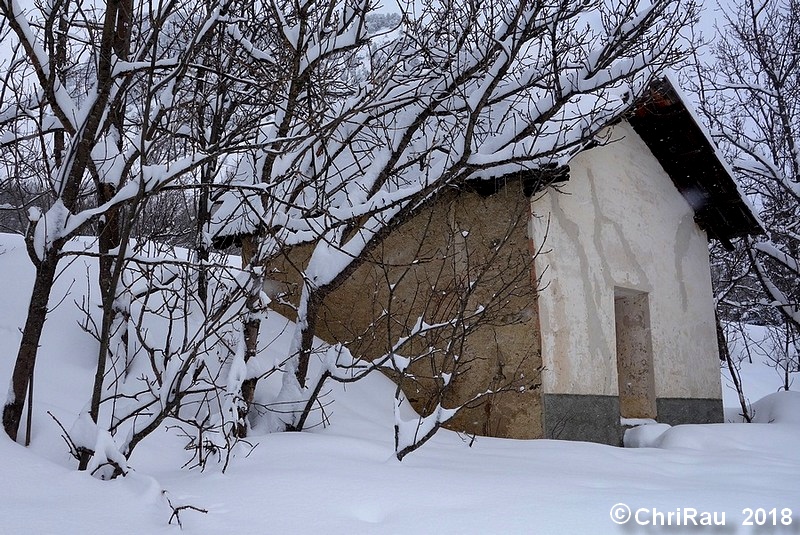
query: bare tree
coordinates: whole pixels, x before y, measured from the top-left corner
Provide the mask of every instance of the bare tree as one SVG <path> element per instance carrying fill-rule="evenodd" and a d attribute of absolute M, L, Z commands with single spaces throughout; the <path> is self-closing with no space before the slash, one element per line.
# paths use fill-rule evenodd
<path fill-rule="evenodd" d="M 209 459 L 215 457 L 226 467 L 237 438 L 236 431 L 240 401 L 239 390 L 243 373 L 241 326 L 244 303 L 244 292 L 238 281 L 240 270 L 227 264 L 225 257 L 212 258 L 205 264 L 210 270 L 206 308 L 202 306 L 196 294 L 197 262 L 179 259 L 181 252 L 155 242 L 146 242 L 124 261 L 125 271 L 118 288 L 118 299 L 126 299 L 128 341 L 124 351 L 109 351 L 108 372 L 104 379 L 98 413 L 102 415 L 101 423 L 97 426 L 88 413 L 82 415 L 67 434 L 73 453 L 81 462 L 81 466 L 105 478 L 121 475 L 127 471 L 127 460 L 140 442 L 166 422 L 179 429 L 193 455 L 188 464 L 204 467 Z M 104 332 L 92 314 L 91 299 L 86 298 L 82 305 L 84 315 L 82 328 L 100 342 Z"/>
<path fill-rule="evenodd" d="M 784 374 L 784 387 L 788 387 L 788 373 L 797 365 L 790 362 L 797 353 L 797 339 L 800 332 L 800 242 L 800 149 L 798 145 L 798 126 L 800 122 L 800 57 L 797 53 L 800 43 L 800 4 L 794 0 L 741 0 L 724 12 L 724 25 L 713 47 L 715 66 L 703 70 L 698 78 L 705 113 L 719 139 L 734 161 L 734 169 L 747 194 L 754 200 L 767 233 L 766 237 L 752 238 L 724 258 L 718 254 L 715 262 L 721 275 L 718 289 L 720 310 L 728 319 L 779 327 L 781 343 L 775 345 Z"/>
<path fill-rule="evenodd" d="M 30 305 L 3 415 L 4 430 L 12 437 L 16 436 L 47 313 L 48 299 L 64 245 L 89 222 L 99 222 L 101 277 L 104 317 L 91 414 L 95 421 L 100 401 L 109 341 L 115 328 L 116 282 L 123 270 L 118 260 L 125 257 L 125 237 L 119 219 L 124 205 L 141 203 L 147 196 L 206 162 L 237 151 L 249 140 L 250 130 L 233 131 L 224 139 L 200 148 L 179 141 L 180 116 L 186 105 L 181 100 L 197 51 L 214 27 L 222 22 L 228 1 L 179 6 L 172 1 L 152 8 L 147 3 L 109 2 L 104 13 L 69 0 L 24 11 L 17 2 L 0 2 L 3 38 L 10 40 L 13 56 L 3 73 L 3 160 L 15 170 L 26 160 L 26 175 L 46 185 L 51 201 L 43 210 L 30 209 L 26 241 L 36 274 Z M 93 206 L 85 201 L 92 196 L 97 200 Z"/>

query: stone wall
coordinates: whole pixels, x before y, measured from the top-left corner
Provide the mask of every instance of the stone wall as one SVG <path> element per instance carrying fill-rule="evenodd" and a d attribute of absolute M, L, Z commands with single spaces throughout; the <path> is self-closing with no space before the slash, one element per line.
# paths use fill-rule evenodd
<path fill-rule="evenodd" d="M 344 284 L 326 298 L 317 326 L 317 335 L 328 342 L 345 344 L 353 355 L 373 359 L 386 354 L 399 338 L 406 336 L 421 316 L 428 325 L 460 317 L 463 322 L 443 327 L 407 343 L 399 353 L 410 357 L 434 350 L 432 358 L 420 360 L 412 369 L 414 378 L 403 378 L 404 391 L 417 410 L 424 414 L 438 402 L 432 369 L 457 372 L 444 401 L 445 406 L 457 405 L 488 389 L 507 391 L 490 395 L 458 415 L 448 427 L 481 435 L 522 438 L 542 437 L 538 320 L 532 268 L 532 253 L 528 236 L 529 202 L 516 182 L 485 198 L 470 191 L 451 191 L 444 194 L 424 212 L 396 230 Z M 302 266 L 309 251 L 297 250 L 287 260 L 271 265 L 271 288 L 288 291 L 288 298 L 295 301 L 299 294 L 297 266 Z M 479 325 L 472 325 L 472 318 L 477 309 L 484 309 Z M 277 306 L 280 312 L 292 316 L 290 308 Z"/>

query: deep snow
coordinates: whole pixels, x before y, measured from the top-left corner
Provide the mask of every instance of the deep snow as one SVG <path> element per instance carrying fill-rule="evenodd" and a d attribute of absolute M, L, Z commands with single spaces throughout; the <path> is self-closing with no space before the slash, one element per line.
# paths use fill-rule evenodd
<path fill-rule="evenodd" d="M 88 399 L 95 349 L 93 340 L 77 328 L 75 299 L 83 292 L 86 267 L 77 259 L 59 280 L 52 304 L 59 303 L 48 321 L 36 373 L 35 412 L 31 448 L 14 444 L 0 432 L 0 533 L 150 533 L 177 532 L 166 498 L 175 506 L 190 505 L 209 510 L 207 514 L 187 509 L 180 512 L 185 532 L 202 534 L 231 533 L 608 533 L 686 532 L 683 527 L 615 526 L 608 513 L 618 502 L 639 509 L 669 512 L 681 507 L 726 514 L 726 532 L 786 533 L 800 531 L 800 402 L 796 393 L 780 393 L 756 406 L 769 423 L 650 428 L 640 444 L 659 447 L 624 449 L 594 444 L 545 440 L 525 441 L 479 438 L 474 441 L 451 432 L 441 432 L 428 444 L 399 463 L 392 455 L 392 385 L 379 374 L 345 388 L 333 385 L 330 427 L 303 433 L 286 433 L 256 437 L 253 451 L 241 449 L 226 474 L 211 466 L 205 473 L 179 469 L 187 458 L 178 436 L 163 429 L 143 442 L 130 461 L 137 471 L 125 478 L 105 483 L 75 470 L 48 410 L 68 426 Z M 0 302 L 0 383 L 9 381 L 32 276 L 21 239 L 0 234 L 0 273 L 4 282 Z M 740 527 L 746 508 L 776 509 L 779 525 L 783 508 L 794 508 L 791 526 Z M 781 378 L 754 365 L 745 369 L 745 384 L 775 392 Z M 265 336 L 277 336 L 285 322 L 273 314 Z M 726 406 L 736 407 L 736 398 L 726 393 Z"/>

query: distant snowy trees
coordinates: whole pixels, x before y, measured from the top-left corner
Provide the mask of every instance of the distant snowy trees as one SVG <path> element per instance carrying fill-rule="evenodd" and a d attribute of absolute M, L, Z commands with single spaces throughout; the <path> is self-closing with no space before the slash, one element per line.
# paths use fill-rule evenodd
<path fill-rule="evenodd" d="M 783 372 L 788 383 L 788 372 L 800 369 L 800 219 L 800 54 L 800 3 L 795 0 L 739 0 L 726 12 L 719 36 L 714 42 L 715 66 L 704 71 L 701 78 L 705 111 L 719 138 L 734 158 L 734 168 L 747 193 L 753 201 L 767 232 L 766 236 L 752 239 L 735 251 L 718 256 L 716 263 L 719 281 L 718 291 L 721 310 L 728 319 L 771 324 L 781 327 L 776 345 L 776 364 Z"/>
<path fill-rule="evenodd" d="M 696 16 L 694 2 L 666 0 L 607 2 L 600 0 L 431 2 L 400 4 L 400 16 L 375 16 L 370 0 L 291 0 L 140 3 L 136 0 L 112 0 L 103 7 L 65 0 L 25 8 L 13 0 L 0 0 L 0 37 L 9 51 L 0 64 L 0 180 L 43 185 L 46 194 L 26 207 L 26 241 L 37 275 L 2 421 L 7 434 L 16 439 L 30 385 L 53 281 L 75 235 L 96 232 L 101 315 L 88 302 L 85 326 L 98 340 L 97 369 L 88 409 L 68 434 L 80 466 L 104 473 L 125 473 L 125 459 L 145 436 L 167 420 L 182 426 L 200 465 L 258 430 L 301 430 L 326 378 L 342 379 L 359 361 L 325 357 L 311 367 L 321 305 L 400 225 L 424 211 L 443 192 L 464 187 L 468 181 L 496 179 L 565 163 L 627 109 L 657 71 L 685 55 L 678 32 Z M 301 279 L 293 341 L 287 354 L 276 355 L 259 343 L 260 323 L 269 312 L 264 288 L 269 265 L 282 258 L 293 261 Z M 426 439 L 461 407 L 439 405 L 411 425 L 422 434 L 397 427 L 399 457 Z M 257 382 L 268 376 L 282 377 L 282 386 L 267 403 L 280 411 L 255 411 Z M 475 313 L 463 309 L 435 324 L 458 334 Z M 212 252 L 211 244 L 240 246 L 241 268 Z M 189 204 L 182 216 L 158 226 L 156 216 L 176 205 Z M 165 243 L 192 243 L 191 253 L 164 253 Z M 445 369 L 434 373 L 445 391 L 450 377 Z M 423 330 L 435 326 L 422 316 L 414 321 Z M 341 355 L 336 344 L 320 353 Z M 401 361 L 388 355 L 397 372 Z"/>

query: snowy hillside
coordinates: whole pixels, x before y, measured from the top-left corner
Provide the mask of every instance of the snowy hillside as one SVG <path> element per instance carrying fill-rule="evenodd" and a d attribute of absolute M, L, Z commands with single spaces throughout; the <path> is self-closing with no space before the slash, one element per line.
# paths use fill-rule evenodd
<path fill-rule="evenodd" d="M 253 437 L 252 448 L 241 448 L 224 475 L 216 464 L 204 471 L 181 469 L 188 457 L 176 432 L 164 429 L 145 439 L 130 461 L 135 471 L 127 477 L 104 483 L 76 470 L 50 412 L 68 428 L 89 397 L 96 343 L 76 326 L 80 315 L 76 304 L 85 290 L 86 262 L 76 259 L 59 278 L 51 305 L 58 303 L 47 323 L 36 375 L 31 448 L 27 449 L 0 435 L 0 532 L 11 534 L 36 533 L 178 533 L 173 511 L 177 507 L 186 534 L 247 533 L 635 533 L 653 530 L 636 523 L 668 521 L 665 513 L 673 513 L 672 525 L 695 512 L 697 522 L 715 512 L 733 532 L 796 532 L 800 526 L 800 395 L 793 392 L 776 394 L 758 405 L 758 411 L 768 423 L 653 427 L 638 442 L 651 448 L 625 449 L 593 444 L 543 440 L 519 441 L 467 437 L 445 431 L 400 463 L 394 457 L 392 426 L 393 385 L 378 374 L 356 384 L 334 387 L 328 398 L 332 426 L 302 433 L 284 433 Z M 0 382 L 8 384 L 32 277 L 30 265 L 20 237 L 0 235 L 0 272 L 3 276 L 0 318 Z M 626 504 L 635 516 L 622 528 L 611 520 L 612 506 Z M 772 387 L 746 368 L 744 381 L 772 393 L 780 383 L 778 377 Z M 286 322 L 274 314 L 264 336 L 278 336 Z M 740 526 L 747 518 L 770 527 Z M 726 405 L 737 406 L 726 387 Z M 617 507 L 613 513 L 623 518 L 626 509 Z"/>

